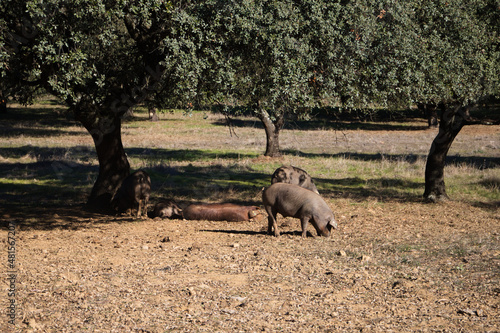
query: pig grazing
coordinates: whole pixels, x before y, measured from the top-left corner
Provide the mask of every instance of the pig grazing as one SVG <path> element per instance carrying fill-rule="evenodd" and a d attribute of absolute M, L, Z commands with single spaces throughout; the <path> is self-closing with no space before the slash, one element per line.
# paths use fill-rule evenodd
<path fill-rule="evenodd" d="M 152 213 L 152 218 L 158 217 L 163 218 L 182 218 L 182 210 L 174 201 L 170 200 L 164 200 L 162 201 L 161 201 L 156 204 Z"/>
<path fill-rule="evenodd" d="M 138 170 L 125 178 L 115 195 L 112 201 L 112 206 L 119 214 L 137 208 L 137 217 L 140 217 L 142 212 L 147 217 L 147 207 L 151 191 L 151 181 L 149 176 L 144 170 Z"/>
<path fill-rule="evenodd" d="M 188 220 L 199 220 L 222 221 L 236 222 L 243 221 L 248 221 L 259 214 L 259 207 L 255 206 L 244 206 L 228 203 L 224 203 L 220 204 L 192 204 L 186 207 L 183 211 L 184 218 Z"/>
<path fill-rule="evenodd" d="M 272 234 L 274 227 L 274 234 L 277 238 L 279 235 L 276 218 L 278 212 L 284 217 L 294 217 L 301 220 L 302 238 L 306 238 L 307 225 L 310 220 L 319 235 L 328 237 L 332 228 L 337 228 L 337 224 L 334 218 L 334 214 L 321 196 L 311 191 L 294 184 L 280 183 L 275 183 L 264 190 L 262 197 L 265 210 L 268 214 L 268 233 Z"/>
<path fill-rule="evenodd" d="M 283 183 L 294 184 L 312 191 L 318 194 L 319 193 L 311 177 L 305 170 L 292 166 L 281 166 L 280 168 L 276 169 L 272 176 L 271 183 L 272 184 L 280 182 Z"/>

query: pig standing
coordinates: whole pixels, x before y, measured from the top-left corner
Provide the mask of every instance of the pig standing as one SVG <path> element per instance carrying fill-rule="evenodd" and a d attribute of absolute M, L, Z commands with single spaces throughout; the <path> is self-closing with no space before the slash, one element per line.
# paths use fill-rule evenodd
<path fill-rule="evenodd" d="M 115 195 L 112 201 L 112 206 L 119 214 L 130 210 L 134 210 L 137 206 L 137 217 L 140 217 L 142 212 L 147 217 L 147 208 L 151 190 L 151 181 L 149 175 L 143 170 L 138 170 L 125 178 Z"/>
<path fill-rule="evenodd" d="M 247 221 L 260 214 L 258 206 L 244 206 L 228 203 L 222 203 L 220 204 L 216 203 L 214 204 L 192 204 L 186 207 L 183 211 L 183 215 L 186 220 L 199 220 L 222 221 L 234 222 Z"/>
<path fill-rule="evenodd" d="M 302 236 L 304 239 L 306 236 L 308 222 L 310 221 L 319 235 L 328 237 L 332 228 L 337 228 L 337 224 L 334 218 L 334 214 L 321 196 L 311 191 L 294 184 L 280 183 L 275 183 L 264 190 L 262 197 L 265 210 L 268 214 L 268 234 L 272 234 L 274 228 L 274 236 L 278 237 L 279 235 L 276 218 L 278 212 L 284 217 L 294 217 L 301 220 Z"/>
<path fill-rule="evenodd" d="M 291 184 L 295 184 L 319 194 L 319 193 L 310 175 L 304 170 L 297 167 L 291 166 L 281 166 L 280 168 L 276 169 L 272 176 L 271 183 L 272 184 L 279 182 Z"/>

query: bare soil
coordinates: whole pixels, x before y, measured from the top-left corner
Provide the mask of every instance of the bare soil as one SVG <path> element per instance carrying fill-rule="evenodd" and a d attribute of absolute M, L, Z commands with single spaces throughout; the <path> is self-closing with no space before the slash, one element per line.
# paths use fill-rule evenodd
<path fill-rule="evenodd" d="M 301 239 L 299 220 L 279 217 L 281 236 L 277 238 L 266 234 L 267 218 L 262 216 L 251 222 L 232 222 L 168 220 L 101 215 L 84 211 L 79 201 L 61 206 L 33 201 L 28 190 L 23 201 L 0 207 L 0 245 L 2 272 L 7 272 L 7 225 L 16 226 L 15 245 L 15 290 L 16 310 L 15 329 L 8 323 L 9 281 L 3 283 L 0 298 L 0 331 L 33 332 L 375 332 L 500 332 L 500 212 L 498 203 L 461 200 L 429 205 L 414 197 L 408 200 L 328 194 L 325 198 L 337 216 L 339 227 L 330 238 L 313 237 L 314 228 L 306 239 Z M 396 155 L 405 153 L 404 143 L 429 147 L 430 142 L 410 140 L 400 132 L 348 131 L 350 144 L 365 150 L 364 142 L 403 142 L 403 147 L 391 148 Z M 477 130 L 469 134 L 479 149 L 490 149 L 498 156 L 498 128 L 485 127 L 483 136 Z M 175 137 L 163 145 L 174 145 Z M 124 138 L 134 135 L 125 129 Z M 327 135 L 316 131 L 315 136 Z"/>
<path fill-rule="evenodd" d="M 41 217 L 53 221 L 58 227 L 42 229 L 18 228 L 16 245 L 17 281 L 17 331 L 38 332 L 238 332 L 279 331 L 344 332 L 348 331 L 399 332 L 498 332 L 500 328 L 500 212 L 457 202 L 433 205 L 418 203 L 382 203 L 373 200 L 357 204 L 347 199 L 333 199 L 331 203 L 338 215 L 339 229 L 329 238 L 310 237 L 301 239 L 299 221 L 289 218 L 280 220 L 282 235 L 278 238 L 265 234 L 266 220 L 238 223 L 202 221 L 160 220 L 84 215 L 76 209 L 42 212 Z M 3 301 L 2 324 L 6 327 L 6 309 Z M 6 232 L 2 231 L 2 247 L 6 247 Z"/>

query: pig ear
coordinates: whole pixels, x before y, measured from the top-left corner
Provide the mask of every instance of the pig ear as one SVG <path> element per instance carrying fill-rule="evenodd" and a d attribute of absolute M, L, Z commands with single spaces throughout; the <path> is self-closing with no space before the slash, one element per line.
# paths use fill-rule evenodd
<path fill-rule="evenodd" d="M 332 216 L 328 224 L 332 227 L 332 228 L 337 229 L 338 227 L 336 220 L 335 220 L 334 216 Z"/>
<path fill-rule="evenodd" d="M 280 169 L 273 175 L 271 183 L 274 184 L 274 183 L 283 181 L 287 179 L 286 174 L 282 169 Z"/>
<path fill-rule="evenodd" d="M 301 174 L 299 178 L 299 185 L 301 186 L 306 180 L 306 176 L 302 174 Z"/>

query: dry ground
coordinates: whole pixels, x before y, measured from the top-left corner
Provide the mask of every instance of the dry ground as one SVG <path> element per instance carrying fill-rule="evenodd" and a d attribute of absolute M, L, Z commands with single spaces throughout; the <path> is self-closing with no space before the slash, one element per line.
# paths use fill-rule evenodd
<path fill-rule="evenodd" d="M 278 238 L 266 235 L 267 222 L 264 217 L 251 222 L 238 223 L 148 219 L 99 215 L 83 211 L 79 202 L 57 199 L 65 204 L 59 206 L 50 201 L 38 203 L 39 198 L 28 191 L 21 194 L 24 201 L 0 206 L 0 218 L 3 225 L 16 224 L 16 331 L 23 332 L 375 332 L 500 332 L 500 214 L 498 202 L 471 199 L 465 195 L 454 201 L 440 204 L 425 204 L 418 196 L 391 198 L 368 195 L 363 197 L 330 191 L 324 197 L 337 215 L 339 227 L 330 238 L 300 237 L 299 221 L 288 218 L 279 220 L 282 236 Z M 391 131 L 357 130 L 338 132 L 328 129 L 284 133 L 285 149 L 307 149 L 293 146 L 294 142 L 312 142 L 307 151 L 315 154 L 362 153 L 407 154 L 408 144 L 416 155 L 425 154 L 435 133 L 422 128 L 415 131 Z M 498 127 L 476 127 L 461 134 L 454 154 L 473 151 L 472 155 L 499 157 L 500 145 Z M 249 128 L 239 129 L 239 140 L 228 136 L 227 129 L 221 128 L 220 137 L 227 141 L 224 145 L 213 138 L 203 143 L 206 149 L 227 148 L 234 141 L 250 150 L 263 148 L 248 132 Z M 150 145 L 166 149 L 190 149 L 189 134 L 180 143 L 172 133 Z M 14 331 L 7 321 L 8 283 L 3 283 L 0 297 L 0 332 Z M 127 147 L 141 147 L 140 134 L 125 125 L 124 142 Z M 7 228 L 0 229 L 1 270 L 7 267 Z M 38 141 L 52 139 L 15 136 L 8 141 L 43 146 L 49 145 Z M 89 139 L 76 128 L 71 145 L 90 146 Z M 311 163 L 305 158 L 291 155 L 277 161 Z M 343 140 L 349 147 L 334 146 L 335 135 Z M 239 163 L 249 167 L 256 160 L 242 159 Z M 498 168 L 487 172 L 498 176 Z M 5 157 L 1 162 L 8 165 L 11 161 Z M 332 145 L 335 150 L 321 151 Z M 193 130 L 203 136 L 205 132 Z"/>
<path fill-rule="evenodd" d="M 500 212 L 460 203 L 430 205 L 419 203 L 384 203 L 369 201 L 356 204 L 345 198 L 330 201 L 338 215 L 339 228 L 330 239 L 308 237 L 305 241 L 299 235 L 299 222 L 292 219 L 281 219 L 282 236 L 278 239 L 265 234 L 265 221 L 240 223 L 170 220 L 135 220 L 123 217 L 90 216 L 75 218 L 72 211 L 61 211 L 47 217 L 66 226 L 47 230 L 18 230 L 16 261 L 18 265 L 17 291 L 18 311 L 17 327 L 22 331 L 47 332 L 217 332 L 277 332 L 344 332 L 348 331 L 403 332 L 498 332 L 500 328 L 500 288 L 499 279 L 500 251 Z M 5 324 L 5 307 L 1 315 Z"/>

